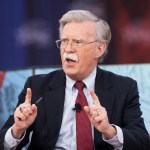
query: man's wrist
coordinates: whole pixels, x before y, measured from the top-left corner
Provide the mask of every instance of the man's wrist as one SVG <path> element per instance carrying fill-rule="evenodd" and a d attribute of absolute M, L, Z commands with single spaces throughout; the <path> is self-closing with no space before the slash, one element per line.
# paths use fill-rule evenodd
<path fill-rule="evenodd" d="M 25 131 L 25 129 L 20 129 L 14 124 L 12 127 L 11 131 L 12 135 L 15 139 L 21 139 L 21 138 Z"/>
<path fill-rule="evenodd" d="M 102 137 L 104 141 L 108 143 L 114 147 L 114 149 L 121 150 L 123 149 L 123 144 L 124 142 L 122 129 L 118 126 L 113 124 L 110 124 L 114 127 L 115 127 L 117 133 L 113 138 L 109 139 L 107 137 L 106 138 L 104 134 L 102 134 Z"/>
<path fill-rule="evenodd" d="M 16 148 L 21 141 L 22 141 L 26 134 L 26 130 L 24 133 L 22 137 L 20 138 L 22 139 L 15 139 L 12 135 L 12 127 L 10 127 L 7 131 L 5 135 L 4 144 L 4 150 L 12 149 L 10 150 L 15 149 L 15 146 Z"/>
<path fill-rule="evenodd" d="M 106 138 L 111 139 L 117 135 L 117 131 L 115 127 L 112 125 L 111 124 L 105 132 L 103 132 L 103 134 Z"/>

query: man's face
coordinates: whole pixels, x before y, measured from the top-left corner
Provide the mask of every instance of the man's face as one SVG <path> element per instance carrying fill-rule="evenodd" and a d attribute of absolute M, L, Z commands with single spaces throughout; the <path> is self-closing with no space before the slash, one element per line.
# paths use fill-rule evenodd
<path fill-rule="evenodd" d="M 73 22 L 65 25 L 63 29 L 61 38 L 65 44 L 66 43 L 68 42 L 69 43 L 65 46 L 62 45 L 61 49 L 61 53 L 62 65 L 64 71 L 68 76 L 74 80 L 82 80 L 89 76 L 92 72 L 97 64 L 98 60 L 98 58 L 101 54 L 100 53 L 100 49 L 98 45 L 98 42 L 94 42 L 97 40 L 95 39 L 96 29 L 95 24 L 91 22 L 85 22 L 79 23 Z M 77 42 L 92 42 L 94 43 L 84 44 L 80 44 Z"/>

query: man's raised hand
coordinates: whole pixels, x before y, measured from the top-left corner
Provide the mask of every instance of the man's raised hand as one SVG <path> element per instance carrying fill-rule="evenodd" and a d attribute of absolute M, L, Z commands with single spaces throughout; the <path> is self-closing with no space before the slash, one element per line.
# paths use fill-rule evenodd
<path fill-rule="evenodd" d="M 19 139 L 25 131 L 34 121 L 37 115 L 37 108 L 35 104 L 31 104 L 32 92 L 30 88 L 27 88 L 27 93 L 26 95 L 25 102 L 19 105 L 16 109 L 14 114 L 14 118 L 15 122 L 12 128 L 12 133 L 14 137 L 15 138 Z"/>

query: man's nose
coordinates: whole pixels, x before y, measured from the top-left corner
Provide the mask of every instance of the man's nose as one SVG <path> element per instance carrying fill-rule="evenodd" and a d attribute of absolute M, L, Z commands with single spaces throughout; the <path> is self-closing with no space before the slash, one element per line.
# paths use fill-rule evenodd
<path fill-rule="evenodd" d="M 72 43 L 70 42 L 69 41 L 65 48 L 65 51 L 68 52 L 73 52 L 74 50 L 72 47 Z"/>

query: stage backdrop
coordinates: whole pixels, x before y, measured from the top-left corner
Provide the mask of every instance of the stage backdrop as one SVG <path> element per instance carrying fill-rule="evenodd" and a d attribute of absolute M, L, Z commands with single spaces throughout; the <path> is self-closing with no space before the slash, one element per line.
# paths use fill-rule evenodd
<path fill-rule="evenodd" d="M 150 0 L 129 0 L 84 0 L 68 0 L 64 1 L 60 0 L 17 0 L 13 1 L 7 0 L 0 0 L 0 16 L 1 20 L 0 25 L 0 70 L 17 69 L 28 67 L 37 66 L 61 65 L 60 56 L 60 51 L 56 46 L 55 42 L 59 37 L 58 29 L 59 27 L 59 20 L 63 14 L 69 10 L 73 10 L 80 9 L 88 10 L 92 12 L 102 19 L 107 20 L 110 25 L 112 33 L 112 39 L 110 44 L 108 48 L 109 53 L 104 62 L 106 64 L 121 64 L 146 63 L 150 63 L 150 19 Z"/>

